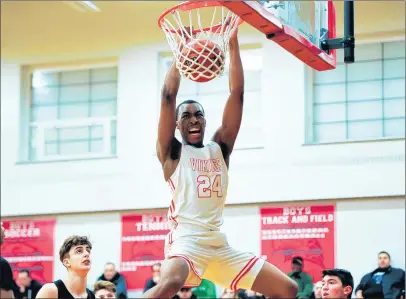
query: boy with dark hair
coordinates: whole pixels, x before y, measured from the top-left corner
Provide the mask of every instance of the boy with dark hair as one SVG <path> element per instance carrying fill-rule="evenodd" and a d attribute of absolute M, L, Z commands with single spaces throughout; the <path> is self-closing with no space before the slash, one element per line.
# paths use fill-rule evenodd
<path fill-rule="evenodd" d="M 335 268 L 336 269 L 329 269 L 322 272 L 323 277 L 322 282 L 322 299 L 328 298 L 332 298 L 336 299 L 341 298 L 345 299 L 345 298 L 349 299 L 351 298 L 354 285 L 352 274 L 348 271 L 343 269 L 339 269 Z"/>
<path fill-rule="evenodd" d="M 90 290 L 86 288 L 87 282 L 87 275 L 91 268 L 91 257 L 90 257 L 92 245 L 86 236 L 71 236 L 66 239 L 61 247 L 59 252 L 60 260 L 66 268 L 68 272 L 68 277 L 64 280 L 59 280 L 44 285 L 38 293 L 37 298 L 59 298 L 63 299 L 84 298 L 96 298 Z"/>

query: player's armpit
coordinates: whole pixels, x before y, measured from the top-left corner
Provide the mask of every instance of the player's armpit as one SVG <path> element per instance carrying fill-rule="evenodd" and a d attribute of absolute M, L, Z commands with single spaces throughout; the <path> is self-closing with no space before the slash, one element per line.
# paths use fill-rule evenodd
<path fill-rule="evenodd" d="M 222 137 L 223 129 L 221 126 L 215 133 L 212 138 L 212 141 L 216 142 L 220 147 L 222 152 L 223 157 L 226 163 L 227 167 L 229 167 L 229 157 L 231 152 L 229 146 L 225 143 L 222 141 Z"/>
<path fill-rule="evenodd" d="M 161 94 L 161 100 L 160 115 L 158 127 L 157 154 L 159 160 L 163 165 L 171 152 L 171 147 L 172 141 L 174 137 L 176 125 L 176 98 L 180 83 L 180 74 L 176 68 L 175 63 L 173 63 L 165 79 Z"/>
<path fill-rule="evenodd" d="M 38 293 L 36 297 L 37 298 L 39 299 L 44 298 L 58 298 L 58 291 L 56 285 L 52 283 L 48 283 L 44 285 L 43 286 Z"/>
<path fill-rule="evenodd" d="M 212 139 L 214 141 L 221 146 L 221 144 L 226 145 L 228 151 L 223 152 L 224 158 L 228 158 L 231 154 L 240 129 L 242 119 L 243 107 L 243 103 L 242 103 L 244 95 L 243 91 L 238 92 L 231 92 L 226 104 L 223 114 L 222 126 L 218 128 Z"/>

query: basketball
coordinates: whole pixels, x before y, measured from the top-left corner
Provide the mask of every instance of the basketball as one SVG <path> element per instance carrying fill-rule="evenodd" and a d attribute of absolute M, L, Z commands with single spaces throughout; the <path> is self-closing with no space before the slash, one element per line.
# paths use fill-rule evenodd
<path fill-rule="evenodd" d="M 181 56 L 179 60 L 180 64 L 180 71 L 191 80 L 197 82 L 207 82 L 217 77 L 223 72 L 224 68 L 225 55 L 221 48 L 216 44 L 208 40 L 196 40 L 185 45 L 181 52 Z"/>

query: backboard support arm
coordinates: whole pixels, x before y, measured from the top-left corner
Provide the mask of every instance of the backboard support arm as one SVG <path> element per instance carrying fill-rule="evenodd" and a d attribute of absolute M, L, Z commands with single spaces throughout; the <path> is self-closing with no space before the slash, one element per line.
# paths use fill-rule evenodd
<path fill-rule="evenodd" d="M 354 48 L 355 48 L 354 23 L 354 0 L 344 0 L 344 38 L 326 39 L 321 42 L 321 49 L 327 51 L 337 49 L 344 49 L 344 63 L 353 63 L 355 60 Z"/>

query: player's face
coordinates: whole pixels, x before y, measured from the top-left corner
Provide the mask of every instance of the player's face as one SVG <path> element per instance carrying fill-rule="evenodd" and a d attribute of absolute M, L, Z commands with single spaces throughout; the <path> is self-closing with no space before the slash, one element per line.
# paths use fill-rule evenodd
<path fill-rule="evenodd" d="M 204 113 L 201 106 L 195 103 L 181 105 L 179 109 L 179 113 L 177 123 L 177 127 L 181 134 L 183 141 L 190 145 L 201 146 L 203 142 L 204 135 L 206 122 L 204 117 Z"/>
<path fill-rule="evenodd" d="M 328 298 L 336 298 L 334 299 L 343 298 L 347 298 L 347 295 L 351 293 L 353 289 L 349 286 L 343 287 L 342 283 L 339 277 L 326 275 L 323 279 L 322 282 L 322 297 L 323 299 Z"/>
<path fill-rule="evenodd" d="M 91 251 L 88 245 L 79 245 L 71 248 L 69 252 L 69 257 L 65 258 L 63 261 L 65 266 L 69 269 L 75 272 L 78 272 L 83 274 L 87 274 L 87 273 L 91 268 Z"/>
<path fill-rule="evenodd" d="M 380 255 L 379 253 L 378 260 L 378 266 L 381 268 L 386 268 L 390 266 L 390 260 L 389 256 L 385 253 L 381 253 Z"/>

